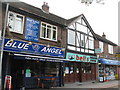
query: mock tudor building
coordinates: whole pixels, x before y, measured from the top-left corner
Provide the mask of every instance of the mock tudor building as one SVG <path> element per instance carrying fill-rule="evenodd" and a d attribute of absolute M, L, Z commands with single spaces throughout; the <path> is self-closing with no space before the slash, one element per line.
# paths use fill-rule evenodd
<path fill-rule="evenodd" d="M 96 40 L 95 34 L 87 20 L 83 14 L 80 15 L 75 17 L 67 20 L 67 42 L 66 55 L 66 59 L 68 59 L 70 60 L 69 63 L 65 63 L 65 68 L 64 81 L 65 83 L 69 83 L 89 81 L 95 81 L 97 77 L 96 70 L 97 72 L 97 68 L 96 68 L 98 61 L 95 53 L 94 42 L 95 38 Z"/>

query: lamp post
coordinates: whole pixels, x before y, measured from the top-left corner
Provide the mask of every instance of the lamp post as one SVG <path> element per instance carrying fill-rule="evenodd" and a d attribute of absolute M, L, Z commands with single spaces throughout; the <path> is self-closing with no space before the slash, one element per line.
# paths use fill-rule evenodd
<path fill-rule="evenodd" d="M 1 50 L 0 55 L 0 90 L 2 89 L 2 63 L 3 55 L 4 45 L 5 35 L 7 23 L 7 19 L 8 13 L 9 3 L 6 3 L 6 9 L 4 22 L 4 26 L 3 31 L 2 39 L 1 43 L 2 41 L 1 45 L 1 49 L 0 52 Z"/>

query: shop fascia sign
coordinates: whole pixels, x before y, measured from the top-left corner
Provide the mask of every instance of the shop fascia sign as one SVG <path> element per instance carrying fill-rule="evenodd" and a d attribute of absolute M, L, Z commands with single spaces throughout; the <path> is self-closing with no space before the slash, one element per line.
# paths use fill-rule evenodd
<path fill-rule="evenodd" d="M 4 50 L 5 51 L 18 52 L 22 53 L 26 53 L 38 55 L 52 56 L 59 57 L 64 57 L 64 51 L 62 51 L 62 48 L 51 47 L 43 46 L 45 45 L 35 44 L 31 44 L 30 46 L 28 42 L 19 41 L 17 40 L 13 40 L 11 43 L 11 39 L 5 39 Z"/>
<path fill-rule="evenodd" d="M 114 60 L 104 59 L 100 59 L 100 61 L 102 64 L 115 65 L 120 65 L 120 61 Z"/>
<path fill-rule="evenodd" d="M 101 48 L 95 48 L 95 53 L 101 53 Z"/>
<path fill-rule="evenodd" d="M 82 62 L 86 62 L 97 63 L 98 61 L 97 57 L 93 56 L 83 55 L 79 54 L 71 53 L 68 52 L 66 55 L 66 59 L 68 59 L 72 61 Z"/>

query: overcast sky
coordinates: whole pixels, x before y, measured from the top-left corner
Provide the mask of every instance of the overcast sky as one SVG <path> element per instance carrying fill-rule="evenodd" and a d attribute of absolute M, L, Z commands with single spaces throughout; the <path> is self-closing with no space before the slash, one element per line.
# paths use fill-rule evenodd
<path fill-rule="evenodd" d="M 98 4 L 97 5 L 96 0 L 93 0 L 93 3 L 91 5 L 87 6 L 85 4 L 81 4 L 80 1 L 81 0 L 20 0 L 26 2 L 37 7 L 41 8 L 41 7 L 43 3 L 43 2 L 47 2 L 50 8 L 50 10 L 49 11 L 54 14 L 62 17 L 66 19 L 67 19 L 77 16 L 77 15 L 84 14 L 89 23 L 94 31 L 96 33 L 100 35 L 104 34 L 103 33 L 103 31 L 106 35 L 106 38 L 111 41 L 117 44 L 118 44 L 118 3 L 120 0 L 105 0 L 102 2 L 106 3 L 104 5 L 102 4 Z"/>

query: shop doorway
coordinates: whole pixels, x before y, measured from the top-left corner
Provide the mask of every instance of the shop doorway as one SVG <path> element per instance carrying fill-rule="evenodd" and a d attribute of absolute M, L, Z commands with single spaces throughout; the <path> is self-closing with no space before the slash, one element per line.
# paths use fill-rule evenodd
<path fill-rule="evenodd" d="M 12 83 L 12 88 L 14 89 L 15 87 L 15 89 L 23 87 L 24 71 L 25 61 L 23 60 L 17 60 L 13 59 L 12 61 L 11 59 L 11 69 Z"/>
<path fill-rule="evenodd" d="M 81 68 L 80 65 L 81 67 L 80 63 L 76 63 L 75 66 L 75 70 L 76 68 L 75 73 L 75 81 L 77 82 L 81 82 L 80 76 L 81 77 L 80 73 L 81 71 L 80 72 Z"/>
<path fill-rule="evenodd" d="M 80 63 L 72 62 L 67 63 L 65 65 L 64 78 L 64 82 L 67 83 L 80 82 L 81 80 L 80 81 L 81 73 L 80 75 L 81 70 L 80 72 L 81 68 L 81 67 Z"/>

